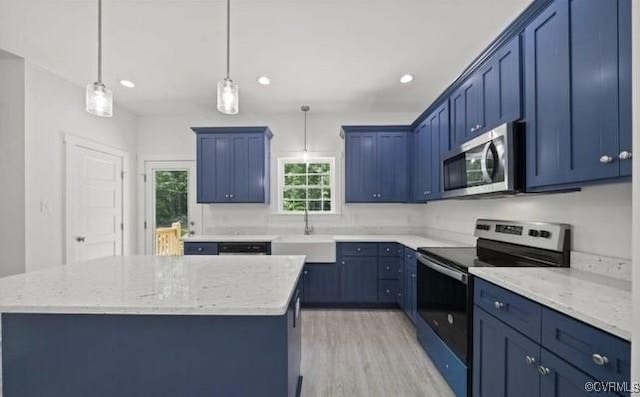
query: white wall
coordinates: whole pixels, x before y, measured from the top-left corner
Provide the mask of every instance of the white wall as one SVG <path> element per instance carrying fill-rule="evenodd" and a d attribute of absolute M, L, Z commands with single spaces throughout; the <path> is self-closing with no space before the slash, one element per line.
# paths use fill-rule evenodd
<path fill-rule="evenodd" d="M 640 262 L 640 181 L 637 177 L 640 173 L 640 163 L 637 156 L 640 152 L 640 4 L 636 1 L 632 3 L 632 22 L 633 54 L 632 58 L 633 70 L 633 151 L 636 155 L 633 161 L 633 195 L 635 198 L 633 206 L 633 269 L 632 276 L 633 280 L 632 284 L 633 288 L 633 307 L 634 317 L 633 321 L 632 350 L 632 380 L 640 383 L 640 271 L 638 267 Z"/>
<path fill-rule="evenodd" d="M 24 104 L 25 88 L 24 59 L 0 51 L 0 147 L 2 151 L 0 158 L 0 178 L 3 188 L 0 198 L 0 241 L 2 245 L 0 249 L 0 277 L 25 272 L 25 115 L 25 108 Z"/>
<path fill-rule="evenodd" d="M 61 78 L 32 63 L 27 62 L 26 69 L 26 239 L 27 243 L 26 268 L 29 271 L 62 264 L 64 260 L 64 240 L 65 214 L 64 210 L 65 174 L 64 135 L 69 134 L 91 140 L 129 152 L 132 156 L 125 180 L 129 179 L 125 188 L 125 194 L 130 194 L 128 204 L 125 208 L 125 228 L 125 247 L 136 247 L 136 199 L 135 178 L 131 177 L 135 166 L 136 140 L 136 117 L 115 104 L 114 117 L 110 119 L 100 118 L 87 114 L 84 109 L 84 89 Z"/>
<path fill-rule="evenodd" d="M 239 231 L 251 230 L 257 232 L 270 228 L 290 227 L 301 231 L 301 216 L 277 214 L 277 174 L 276 162 L 278 157 L 300 156 L 303 143 L 303 115 L 300 110 L 285 114 L 223 116 L 212 108 L 207 114 L 175 117 L 152 116 L 139 118 L 138 143 L 141 159 L 165 155 L 169 157 L 181 156 L 185 158 L 195 159 L 195 135 L 189 128 L 193 126 L 269 126 L 274 134 L 271 144 L 271 205 L 204 205 L 203 210 L 204 232 L 233 228 Z M 338 193 L 342 196 L 342 163 L 344 142 L 339 136 L 340 126 L 346 124 L 408 124 L 416 117 L 412 114 L 313 114 L 313 105 L 308 117 L 308 150 L 312 154 L 335 156 L 337 165 L 336 181 Z M 412 205 L 359 205 L 352 204 L 339 207 L 340 215 L 312 215 L 312 221 L 317 228 L 369 227 L 379 229 L 416 227 L 420 225 L 419 217 L 420 207 Z"/>
<path fill-rule="evenodd" d="M 473 232 L 474 223 L 477 218 L 542 221 L 567 223 L 573 226 L 572 237 L 572 249 L 592 253 L 623 258 L 631 258 L 631 240 L 630 236 L 632 205 L 631 183 L 617 183 L 585 187 L 579 192 L 556 194 L 526 195 L 509 198 L 503 198 L 476 200 L 451 200 L 428 203 L 424 208 L 424 225 L 431 229 L 469 235 Z"/>

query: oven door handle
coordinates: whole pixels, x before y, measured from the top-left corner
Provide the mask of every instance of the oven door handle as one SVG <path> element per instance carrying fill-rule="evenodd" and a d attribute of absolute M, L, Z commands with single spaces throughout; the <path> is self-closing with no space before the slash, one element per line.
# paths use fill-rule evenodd
<path fill-rule="evenodd" d="M 455 279 L 461 282 L 466 285 L 468 281 L 468 275 L 465 273 L 454 269 L 444 265 L 440 264 L 434 262 L 424 255 L 420 253 L 416 253 L 416 257 L 420 263 L 438 272 L 447 276 Z"/>

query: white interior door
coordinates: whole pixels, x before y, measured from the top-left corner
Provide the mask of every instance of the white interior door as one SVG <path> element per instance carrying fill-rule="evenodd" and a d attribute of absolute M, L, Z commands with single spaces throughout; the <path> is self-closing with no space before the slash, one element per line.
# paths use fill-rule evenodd
<path fill-rule="evenodd" d="M 201 213 L 196 201 L 196 168 L 195 161 L 145 161 L 145 199 L 144 203 L 145 211 L 145 255 L 180 255 L 182 247 L 181 243 L 177 250 L 172 248 L 166 249 L 167 239 L 163 234 L 169 234 L 172 240 L 170 228 L 178 222 L 180 226 L 180 238 L 188 234 L 200 233 L 200 223 Z"/>
<path fill-rule="evenodd" d="M 67 257 L 67 263 L 75 262 L 109 256 L 122 255 L 123 251 L 123 157 L 111 154 L 74 143 L 68 143 L 67 176 L 67 233 L 66 237 Z"/>

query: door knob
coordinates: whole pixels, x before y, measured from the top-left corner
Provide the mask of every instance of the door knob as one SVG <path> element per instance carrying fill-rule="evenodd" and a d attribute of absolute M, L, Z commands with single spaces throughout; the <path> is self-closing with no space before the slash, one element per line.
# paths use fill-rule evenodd
<path fill-rule="evenodd" d="M 495 301 L 494 304 L 495 308 L 500 310 L 504 308 L 504 303 L 497 301 Z"/>
<path fill-rule="evenodd" d="M 600 163 L 605 164 L 611 163 L 613 160 L 612 156 L 604 155 L 600 157 Z"/>
<path fill-rule="evenodd" d="M 596 353 L 592 355 L 592 361 L 597 365 L 602 366 L 606 365 L 609 361 L 607 357 Z"/>
<path fill-rule="evenodd" d="M 620 151 L 619 158 L 621 160 L 627 160 L 632 158 L 632 153 L 628 151 L 622 151 L 621 153 Z"/>
<path fill-rule="evenodd" d="M 549 374 L 550 372 L 549 368 L 545 367 L 541 365 L 538 368 L 538 372 L 542 375 L 544 376 Z"/>
<path fill-rule="evenodd" d="M 76 236 L 76 241 L 79 242 L 84 242 L 86 241 L 86 237 L 82 236 L 78 236 L 77 238 Z"/>

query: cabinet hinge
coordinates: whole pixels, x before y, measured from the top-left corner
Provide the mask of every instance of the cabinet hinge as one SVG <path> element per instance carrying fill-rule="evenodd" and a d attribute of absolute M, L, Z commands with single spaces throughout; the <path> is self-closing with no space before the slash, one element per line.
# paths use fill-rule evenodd
<path fill-rule="evenodd" d="M 146 231 L 147 227 L 147 221 L 144 221 L 144 228 Z"/>
<path fill-rule="evenodd" d="M 123 179 L 124 179 L 125 172 L 123 171 L 121 171 L 120 175 L 122 180 Z"/>
<path fill-rule="evenodd" d="M 147 175 L 145 174 L 143 174 L 143 182 L 146 183 L 147 181 Z"/>
<path fill-rule="evenodd" d="M 122 223 L 120 225 L 121 227 L 122 232 L 124 229 L 124 224 Z"/>

